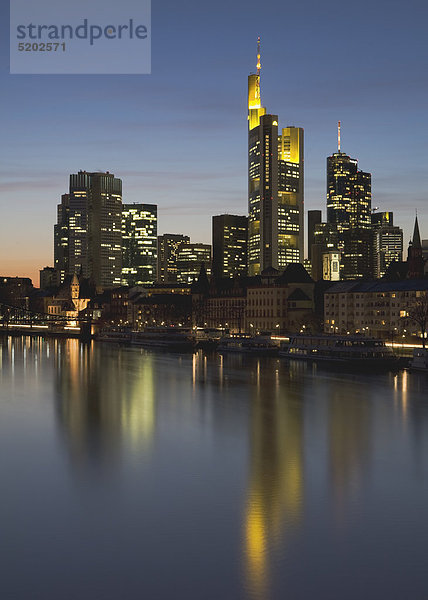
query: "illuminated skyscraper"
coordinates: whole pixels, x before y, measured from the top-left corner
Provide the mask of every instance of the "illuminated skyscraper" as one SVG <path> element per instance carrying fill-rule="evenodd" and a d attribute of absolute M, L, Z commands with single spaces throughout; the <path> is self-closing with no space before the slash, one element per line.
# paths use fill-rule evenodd
<path fill-rule="evenodd" d="M 339 245 L 339 238 L 336 224 L 323 223 L 319 223 L 315 225 L 313 238 L 314 242 L 311 247 L 311 277 L 316 281 L 323 279 L 326 271 L 324 267 L 324 254 L 332 255 L 336 254 L 340 254 L 338 250 Z M 338 277 L 340 278 L 340 264 Z M 332 266 L 331 271 L 334 274 Z"/>
<path fill-rule="evenodd" d="M 70 246 L 73 242 L 70 238 L 69 218 L 70 212 L 70 194 L 65 194 L 61 196 L 61 202 L 57 207 L 57 222 L 54 226 L 54 268 L 59 272 L 59 282 L 62 283 L 67 275 L 70 271 L 70 253 L 72 260 L 75 256 L 75 252 L 71 252 Z M 86 277 L 89 271 L 87 261 L 87 200 L 84 196 L 79 212 L 83 217 L 83 221 L 80 225 L 80 235 L 79 244 L 83 241 L 81 248 L 84 252 L 84 256 L 78 256 L 80 264 L 78 270 Z M 77 206 L 72 206 L 72 212 L 76 210 Z M 72 272 L 77 272 L 74 264 Z"/>
<path fill-rule="evenodd" d="M 247 250 L 248 218 L 245 216 L 231 215 L 225 214 L 212 217 L 213 264 L 212 268 L 213 274 L 216 278 L 229 277 L 233 277 L 236 275 L 241 275 L 245 276 L 247 273 Z"/>
<path fill-rule="evenodd" d="M 266 109 L 261 105 L 260 82 L 260 40 L 258 41 L 257 72 L 248 77 L 248 122 L 249 126 L 248 169 L 249 220 L 248 253 L 249 276 L 256 275 L 268 267 L 283 269 L 289 263 L 303 262 L 303 129 L 289 126 L 278 132 L 278 116 L 266 113 Z"/>
<path fill-rule="evenodd" d="M 122 285 L 134 286 L 152 283 L 156 280 L 157 254 L 157 205 L 149 204 L 124 204 L 122 208 Z"/>
<path fill-rule="evenodd" d="M 157 264 L 157 277 L 159 282 L 168 283 L 172 283 L 177 282 L 177 252 L 180 245 L 184 242 L 190 242 L 190 238 L 191 237 L 179 234 L 164 234 L 158 237 Z"/>
<path fill-rule="evenodd" d="M 207 244 L 191 243 L 181 243 L 177 251 L 177 282 L 185 284 L 189 284 L 198 278 L 202 264 L 204 265 L 208 276 L 211 272 L 211 245 Z"/>
<path fill-rule="evenodd" d="M 109 287 L 121 284 L 122 253 L 121 242 L 122 182 L 111 173 L 92 173 L 81 171 L 70 175 L 69 193 L 62 196 L 61 203 L 58 207 L 58 221 L 54 230 L 54 246 L 55 268 L 59 271 L 61 283 L 67 274 L 81 273 L 85 277 L 91 278 L 95 285 L 102 287 Z"/>
<path fill-rule="evenodd" d="M 341 152 L 338 152 L 327 158 L 327 221 L 338 225 L 339 231 L 357 227 L 362 227 L 367 229 L 371 228 L 371 174 L 358 170 L 358 161 Z"/>
<path fill-rule="evenodd" d="M 375 262 L 375 276 L 379 278 L 384 276 L 389 266 L 393 262 L 399 263 L 402 261 L 403 247 L 403 232 L 401 228 L 393 225 L 393 212 L 381 212 L 372 215 L 372 222 L 374 230 L 374 236 L 375 246 L 374 250 Z"/>
<path fill-rule="evenodd" d="M 371 219 L 371 174 L 358 169 L 358 161 L 341 152 L 340 143 L 340 123 L 339 121 L 338 136 L 338 151 L 327 158 L 327 222 L 337 233 L 337 247 L 341 255 L 341 279 L 373 278 L 374 270 L 373 243 L 373 231 Z"/>
<path fill-rule="evenodd" d="M 338 246 L 341 254 L 341 279 L 358 279 L 362 278 L 369 279 L 373 278 L 375 273 L 374 246 L 374 233 L 372 228 L 367 228 L 355 227 L 343 231 L 340 238 L 342 243 Z"/>

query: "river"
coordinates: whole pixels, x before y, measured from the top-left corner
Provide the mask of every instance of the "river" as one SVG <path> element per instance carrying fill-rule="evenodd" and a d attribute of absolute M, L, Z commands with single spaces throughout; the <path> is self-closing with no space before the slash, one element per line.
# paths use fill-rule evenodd
<path fill-rule="evenodd" d="M 196 354 L 178 355 L 98 343 L 24 337 L 0 337 L 0 596 L 6 600 L 92 600 L 147 599 L 226 600 L 399 599 L 426 600 L 428 593 L 428 375 L 407 373 L 360 374 L 332 371 L 301 362 L 289 363 L 281 359 Z"/>

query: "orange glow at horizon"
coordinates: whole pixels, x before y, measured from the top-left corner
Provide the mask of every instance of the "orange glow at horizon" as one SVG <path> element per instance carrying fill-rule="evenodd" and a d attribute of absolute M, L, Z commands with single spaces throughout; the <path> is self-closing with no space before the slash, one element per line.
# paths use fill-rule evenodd
<path fill-rule="evenodd" d="M 53 266 L 53 259 L 43 260 L 36 256 L 34 257 L 23 258 L 14 256 L 3 256 L 0 263 L 0 277 L 27 277 L 31 279 L 34 287 L 39 287 L 39 271 L 46 266 Z"/>

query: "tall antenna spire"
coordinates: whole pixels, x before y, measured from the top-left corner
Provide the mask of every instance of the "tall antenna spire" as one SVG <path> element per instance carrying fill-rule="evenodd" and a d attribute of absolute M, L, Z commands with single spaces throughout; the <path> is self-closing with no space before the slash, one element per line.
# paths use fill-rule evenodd
<path fill-rule="evenodd" d="M 341 151 L 341 123 L 339 119 L 338 124 L 338 153 L 342 152 Z"/>
<path fill-rule="evenodd" d="M 260 57 L 260 37 L 259 35 L 257 42 L 257 66 L 256 64 L 257 70 L 257 75 L 260 75 L 261 66 Z"/>

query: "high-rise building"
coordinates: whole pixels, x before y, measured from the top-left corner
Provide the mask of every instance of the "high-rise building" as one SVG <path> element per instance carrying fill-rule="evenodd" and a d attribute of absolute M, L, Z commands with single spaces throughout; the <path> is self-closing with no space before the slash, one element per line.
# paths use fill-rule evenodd
<path fill-rule="evenodd" d="M 324 240 L 324 245 L 335 245 L 341 256 L 341 265 L 340 274 L 342 279 L 370 278 L 374 275 L 373 240 L 373 233 L 371 217 L 371 174 L 358 169 L 358 161 L 340 151 L 340 123 L 339 121 L 338 136 L 338 151 L 327 158 L 327 222 L 329 226 L 329 235 L 336 237 L 337 244 L 329 240 Z"/>
<path fill-rule="evenodd" d="M 249 203 L 248 264 L 250 277 L 269 267 L 283 269 L 289 263 L 297 263 L 303 261 L 303 129 L 291 126 L 278 131 L 278 115 L 266 114 L 266 109 L 261 105 L 260 82 L 260 40 L 258 41 L 257 73 L 248 76 L 248 121 L 249 129 L 248 152 L 248 189 Z"/>
<path fill-rule="evenodd" d="M 337 224 L 339 231 L 357 227 L 370 228 L 371 224 L 371 174 L 358 170 L 358 161 L 339 151 L 327 158 L 327 222 Z"/>
<path fill-rule="evenodd" d="M 336 253 L 340 254 L 338 250 L 339 244 L 339 237 L 337 228 L 335 224 L 325 223 L 319 223 L 315 225 L 314 236 L 314 242 L 311 248 L 311 277 L 316 281 L 322 280 L 325 272 L 323 264 L 323 255 L 326 253 Z"/>
<path fill-rule="evenodd" d="M 227 277 L 232 277 L 236 275 L 241 275 L 245 276 L 247 273 L 247 250 L 248 218 L 244 216 L 224 214 L 212 217 L 212 225 L 213 259 L 212 266 L 212 270 L 214 277 L 218 278 Z"/>
<path fill-rule="evenodd" d="M 178 249 L 181 244 L 190 242 L 190 238 L 191 237 L 179 234 L 165 234 L 158 236 L 157 259 L 157 276 L 158 282 L 167 283 L 173 283 L 177 282 L 177 253 Z"/>
<path fill-rule="evenodd" d="M 57 208 L 57 223 L 54 227 L 54 261 L 55 269 L 60 273 L 60 283 L 62 283 L 67 275 L 76 273 L 80 273 L 85 277 L 89 277 L 88 246 L 89 235 L 88 230 L 88 215 L 89 205 L 88 196 L 85 192 L 81 193 L 75 193 L 65 194 L 61 196 L 61 202 Z"/>
<path fill-rule="evenodd" d="M 55 267 L 60 273 L 61 283 L 66 276 L 77 273 L 91 279 L 95 285 L 102 287 L 112 287 L 121 283 L 122 254 L 121 239 L 122 181 L 109 172 L 92 173 L 84 171 L 70 175 L 69 193 L 62 196 L 61 203 L 58 207 L 58 220 L 54 232 L 54 248 Z"/>
<path fill-rule="evenodd" d="M 341 231 L 340 238 L 339 250 L 341 254 L 341 279 L 373 279 L 375 270 L 374 263 L 374 231 L 370 228 L 355 227 Z"/>
<path fill-rule="evenodd" d="M 392 262 L 396 262 L 400 263 L 402 261 L 403 247 L 403 232 L 401 228 L 393 224 L 393 212 L 381 212 L 372 214 L 372 223 L 374 231 L 374 237 L 375 277 L 380 278 L 384 276 L 389 266 Z"/>
<path fill-rule="evenodd" d="M 130 287 L 152 283 L 156 280 L 157 256 L 157 205 L 149 204 L 135 204 L 123 204 L 122 211 L 122 284 Z"/>
<path fill-rule="evenodd" d="M 317 225 L 321 224 L 322 220 L 322 210 L 309 210 L 308 213 L 308 234 L 307 232 L 308 238 L 308 257 L 310 261 L 312 257 L 312 247 L 315 242 L 315 229 Z"/>
<path fill-rule="evenodd" d="M 46 266 L 45 268 L 39 271 L 40 277 L 40 281 L 39 285 L 41 290 L 47 290 L 59 286 L 60 282 L 59 276 L 59 272 L 53 267 Z"/>
<path fill-rule="evenodd" d="M 178 248 L 177 253 L 177 282 L 185 284 L 191 283 L 198 278 L 202 265 L 204 265 L 208 276 L 211 272 L 211 245 L 207 244 L 191 243 L 181 243 Z"/>

